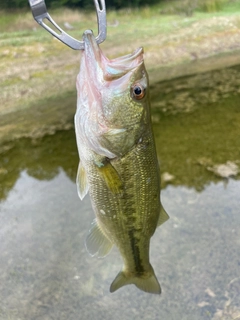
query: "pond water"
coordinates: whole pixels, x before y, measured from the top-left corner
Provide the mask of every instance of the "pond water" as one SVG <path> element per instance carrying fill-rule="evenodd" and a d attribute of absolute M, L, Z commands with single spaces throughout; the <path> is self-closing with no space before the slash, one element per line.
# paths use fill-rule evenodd
<path fill-rule="evenodd" d="M 162 173 L 162 202 L 171 219 L 156 230 L 151 242 L 151 261 L 162 287 L 162 294 L 158 296 L 142 292 L 134 286 L 126 286 L 111 295 L 108 288 L 123 264 L 116 248 L 104 259 L 91 258 L 85 250 L 84 240 L 94 216 L 88 195 L 82 202 L 78 197 L 75 182 L 78 160 L 74 131 L 60 131 L 53 135 L 38 140 L 22 139 L 5 145 L 2 151 L 0 161 L 0 285 L 0 320 L 32 320 L 121 319 L 163 319 L 167 320 L 240 319 L 240 182 L 238 170 L 240 166 L 240 95 L 234 95 L 210 103 L 206 102 L 183 113 L 172 112 L 172 104 L 169 112 L 155 107 L 153 111 L 154 129 L 158 154 Z M 164 88 L 165 84 L 158 84 L 154 91 Z M 225 171 L 218 170 L 220 164 L 225 164 Z"/>

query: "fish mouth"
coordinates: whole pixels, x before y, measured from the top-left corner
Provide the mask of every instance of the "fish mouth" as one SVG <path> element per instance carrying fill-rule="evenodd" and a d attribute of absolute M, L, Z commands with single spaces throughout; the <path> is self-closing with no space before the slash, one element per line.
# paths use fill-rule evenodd
<path fill-rule="evenodd" d="M 92 63 L 95 59 L 96 62 L 100 62 L 102 53 L 97 43 L 92 30 L 86 30 L 83 34 L 84 47 L 84 51 L 87 59 L 91 61 Z"/>
<path fill-rule="evenodd" d="M 105 56 L 97 43 L 92 31 L 93 30 L 86 30 L 83 34 L 83 39 L 85 46 L 84 53 L 87 65 L 88 65 L 88 69 L 96 70 L 95 71 L 94 79 L 109 81 L 117 79 L 121 77 L 130 71 L 134 69 L 143 63 L 143 48 L 139 48 L 132 53 L 133 54 L 129 54 L 113 59 L 109 59 Z"/>

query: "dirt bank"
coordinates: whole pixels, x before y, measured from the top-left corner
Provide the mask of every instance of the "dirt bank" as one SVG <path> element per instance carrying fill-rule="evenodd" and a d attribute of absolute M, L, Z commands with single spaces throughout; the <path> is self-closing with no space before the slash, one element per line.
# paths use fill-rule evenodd
<path fill-rule="evenodd" d="M 75 79 L 79 69 L 80 54 L 63 45 L 43 30 L 35 26 L 33 30 L 6 33 L 0 37 L 1 72 L 0 77 L 0 138 L 1 142 L 25 136 L 37 137 L 62 128 L 67 128 L 71 126 L 76 104 Z M 151 84 L 184 76 L 202 73 L 207 71 L 220 69 L 240 64 L 240 14 L 235 13 L 227 16 L 210 16 L 186 18 L 177 16 L 165 18 L 159 15 L 144 19 L 136 17 L 136 21 L 131 21 L 131 29 L 129 29 L 129 21 L 120 19 L 118 25 L 114 27 L 110 25 L 108 29 L 108 37 L 102 47 L 107 56 L 111 58 L 131 52 L 138 46 L 144 46 L 146 66 L 149 72 Z M 75 35 L 77 32 L 74 28 Z"/>

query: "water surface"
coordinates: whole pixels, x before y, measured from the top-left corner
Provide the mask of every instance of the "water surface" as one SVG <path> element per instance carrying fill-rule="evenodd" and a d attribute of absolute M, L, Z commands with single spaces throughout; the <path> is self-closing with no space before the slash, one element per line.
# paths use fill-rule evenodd
<path fill-rule="evenodd" d="M 162 180 L 162 201 L 171 219 L 157 230 L 151 241 L 151 261 L 162 287 L 162 294 L 157 296 L 141 292 L 134 286 L 127 286 L 110 295 L 109 286 L 121 268 L 122 261 L 116 248 L 104 259 L 91 258 L 87 253 L 84 246 L 84 240 L 94 216 L 88 196 L 81 202 L 77 195 L 75 179 L 78 162 L 75 139 L 73 130 L 59 132 L 54 135 L 35 140 L 24 139 L 6 144 L 2 150 L 0 161 L 0 247 L 1 254 L 0 265 L 0 319 L 30 320 L 122 319 L 164 319 L 172 320 L 240 319 L 240 235 L 239 231 L 240 219 L 239 205 L 240 185 L 239 175 L 223 179 L 210 170 L 215 165 L 224 164 L 230 161 L 239 166 L 240 154 L 240 97 L 235 95 L 184 113 L 171 114 L 154 109 L 154 129 L 158 154 L 162 172 L 171 175 L 171 179 Z"/>

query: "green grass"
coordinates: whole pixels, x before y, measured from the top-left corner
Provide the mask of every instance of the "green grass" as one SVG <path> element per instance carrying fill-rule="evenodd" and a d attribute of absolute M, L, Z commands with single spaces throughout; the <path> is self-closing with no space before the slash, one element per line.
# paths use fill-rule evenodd
<path fill-rule="evenodd" d="M 178 20 L 180 15 L 186 16 L 189 6 L 193 6 L 194 0 L 179 0 L 173 1 L 162 2 L 157 5 L 151 6 L 146 6 L 139 9 L 122 9 L 117 11 L 111 10 L 107 10 L 107 18 L 110 23 L 118 20 L 121 24 L 128 23 L 128 30 L 132 30 L 129 26 L 129 21 L 142 22 L 145 26 L 145 22 L 155 18 L 157 19 L 161 18 L 161 26 L 164 29 L 159 31 L 164 33 L 164 30 L 168 28 L 169 21 Z M 30 10 L 27 9 L 8 12 L 10 11 L 0 11 L 0 29 L 3 32 L 15 32 L 26 30 L 31 30 L 37 27 L 37 25 L 32 16 Z M 67 21 L 74 26 L 78 27 L 79 32 L 87 28 L 91 29 L 96 27 L 96 17 L 94 12 L 74 10 L 63 8 L 51 10 L 48 11 L 61 27 L 66 20 Z M 240 13 L 240 1 L 238 0 L 233 1 L 225 0 L 199 0 L 198 5 L 194 6 L 193 16 L 197 15 L 198 18 L 202 17 L 206 17 L 213 14 L 216 15 L 232 15 Z M 4 36 L 0 35 L 0 39 Z"/>
<path fill-rule="evenodd" d="M 219 51 L 224 52 L 224 45 L 222 41 L 238 32 L 237 28 L 240 28 L 240 1 L 235 1 L 222 6 L 220 11 L 212 12 L 195 11 L 193 15 L 189 17 L 179 14 L 162 14 L 165 8 L 173 7 L 175 2 L 170 1 L 153 6 L 147 6 L 140 9 L 123 9 L 118 11 L 108 10 L 107 15 L 108 24 L 107 39 L 101 46 L 107 57 L 112 58 L 132 52 L 138 47 L 143 46 L 145 50 L 145 60 L 148 71 L 164 66 L 174 65 L 186 62 L 192 61 L 192 56 L 188 53 L 197 50 L 197 56 L 212 54 L 211 47 L 212 37 L 220 37 L 221 45 Z M 1 69 L 0 82 L 0 99 L 2 103 L 0 107 L 0 112 L 8 110 L 15 110 L 19 106 L 27 104 L 43 95 L 48 95 L 51 87 L 51 94 L 55 94 L 60 91 L 67 91 L 75 86 L 74 82 L 79 69 L 79 53 L 68 48 L 54 38 L 36 23 L 30 10 L 10 12 L 0 11 L 0 65 Z M 80 40 L 85 29 L 91 29 L 97 34 L 96 12 L 73 10 L 63 8 L 48 11 L 63 30 L 65 21 L 69 23 L 75 28 L 66 32 Z M 225 25 L 222 18 L 219 22 L 212 19 L 212 17 L 234 17 L 235 29 L 229 25 Z M 189 0 L 179 0 L 176 2 L 184 7 Z M 209 48 L 207 53 L 200 47 Z"/>
<path fill-rule="evenodd" d="M 0 30 L 7 31 L 9 27 L 9 25 L 14 25 L 16 22 L 17 18 L 17 14 L 16 12 L 12 13 L 5 11 L 1 11 L 0 9 Z"/>

